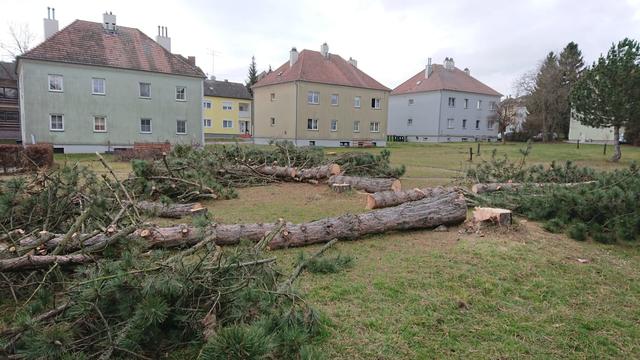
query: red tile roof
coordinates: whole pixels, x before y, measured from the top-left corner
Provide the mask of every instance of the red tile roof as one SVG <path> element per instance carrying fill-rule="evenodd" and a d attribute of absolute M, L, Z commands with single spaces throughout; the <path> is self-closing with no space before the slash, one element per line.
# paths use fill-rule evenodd
<path fill-rule="evenodd" d="M 197 67 L 191 65 L 184 60 L 168 51 L 141 31 L 135 28 L 119 26 L 114 33 L 104 29 L 101 23 L 80 20 L 76 20 L 34 48 L 19 57 L 19 59 L 29 59 L 120 68 L 197 77 L 205 77 L 204 73 Z"/>
<path fill-rule="evenodd" d="M 309 50 L 304 50 L 300 52 L 297 62 L 290 66 L 288 61 L 274 71 L 268 73 L 257 82 L 253 87 L 259 87 L 295 81 L 304 81 L 373 89 L 388 91 L 392 90 L 383 85 L 336 54 L 330 54 L 326 59 L 320 52 Z"/>
<path fill-rule="evenodd" d="M 391 95 L 432 91 L 445 90 L 459 91 L 496 96 L 501 96 L 503 95 L 457 68 L 448 71 L 443 65 L 437 64 L 433 64 L 432 71 L 430 78 L 425 78 L 425 69 L 422 70 L 414 76 L 397 87 L 392 91 Z"/>

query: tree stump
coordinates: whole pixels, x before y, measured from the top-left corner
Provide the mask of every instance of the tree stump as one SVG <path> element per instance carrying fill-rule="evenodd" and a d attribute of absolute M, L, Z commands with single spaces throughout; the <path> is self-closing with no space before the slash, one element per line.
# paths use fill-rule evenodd
<path fill-rule="evenodd" d="M 476 223 L 483 223 L 489 222 L 498 225 L 502 226 L 506 226 L 511 225 L 512 221 L 512 212 L 506 209 L 494 208 L 478 207 L 474 209 L 473 216 L 473 221 Z"/>
<path fill-rule="evenodd" d="M 349 184 L 331 184 L 331 190 L 337 193 L 343 193 L 351 190 L 351 185 Z"/>

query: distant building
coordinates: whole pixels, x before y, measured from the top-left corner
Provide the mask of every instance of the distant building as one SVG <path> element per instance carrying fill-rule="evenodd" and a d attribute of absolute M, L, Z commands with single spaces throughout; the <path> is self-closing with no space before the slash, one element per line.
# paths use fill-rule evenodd
<path fill-rule="evenodd" d="M 431 58 L 425 68 L 393 90 L 390 97 L 389 110 L 389 135 L 399 137 L 405 141 L 436 142 L 487 140 L 497 139 L 498 127 L 491 118 L 502 95 L 473 77 L 468 69 L 462 70 L 456 68 L 453 59 L 446 58 L 443 64 L 431 64 Z"/>
<path fill-rule="evenodd" d="M 525 104 L 525 99 L 522 97 L 512 98 L 510 97 L 502 101 L 508 101 L 513 103 L 513 106 L 511 108 L 513 112 L 512 115 L 514 119 L 513 123 L 509 124 L 506 128 L 505 133 L 508 134 L 512 133 L 521 132 L 524 130 L 524 124 L 526 121 L 529 114 Z"/>
<path fill-rule="evenodd" d="M 15 71 L 15 63 L 11 62 L 0 62 L 0 142 L 7 142 L 14 143 L 21 138 L 20 131 L 19 105 L 18 86 L 17 77 Z"/>
<path fill-rule="evenodd" d="M 299 53 L 294 47 L 290 52 L 290 59 L 277 69 L 266 74 L 253 86 L 254 98 L 255 143 L 266 143 L 271 140 L 286 139 L 302 146 L 385 146 L 386 140 L 388 99 L 390 90 L 359 69 L 354 59 L 345 60 L 339 55 L 330 53 L 326 43 L 321 46 L 321 52 L 304 50 Z"/>
<path fill-rule="evenodd" d="M 573 142 L 579 141 L 582 142 L 604 143 L 613 142 L 614 138 L 614 131 L 613 127 L 603 128 L 597 128 L 588 126 L 583 124 L 575 118 L 572 111 L 568 140 L 568 141 Z M 620 141 L 624 141 L 624 129 L 620 129 Z"/>
<path fill-rule="evenodd" d="M 45 41 L 19 57 L 17 63 L 20 85 L 22 136 L 24 143 L 50 142 L 58 152 L 83 152 L 104 151 L 129 147 L 138 142 L 203 143 L 202 123 L 203 73 L 195 64 L 195 57 L 186 58 L 170 53 L 171 41 L 165 28 L 158 27 L 157 42 L 138 29 L 116 25 L 116 15 L 105 13 L 101 23 L 78 20 L 57 32 L 57 21 L 49 16 L 45 21 Z"/>
<path fill-rule="evenodd" d="M 251 135 L 253 131 L 251 124 L 252 98 L 248 90 L 244 84 L 226 81 L 218 81 L 212 80 L 204 80 L 203 122 L 205 137 L 231 137 L 241 135 Z"/>

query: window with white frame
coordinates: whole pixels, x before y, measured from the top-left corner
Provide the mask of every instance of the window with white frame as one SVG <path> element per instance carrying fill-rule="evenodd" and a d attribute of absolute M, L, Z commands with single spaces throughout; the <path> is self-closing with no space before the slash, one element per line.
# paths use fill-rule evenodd
<path fill-rule="evenodd" d="M 212 120 L 210 119 L 203 119 L 203 126 L 206 128 L 211 128 L 212 126 Z"/>
<path fill-rule="evenodd" d="M 140 120 L 140 132 L 143 133 L 152 133 L 152 119 L 148 118 L 143 118 L 141 119 Z"/>
<path fill-rule="evenodd" d="M 276 99 L 276 94 L 274 93 L 270 93 L 270 101 L 275 101 Z"/>
<path fill-rule="evenodd" d="M 187 132 L 187 124 L 186 120 L 176 120 L 176 134 L 186 134 Z"/>
<path fill-rule="evenodd" d="M 496 110 L 496 102 L 492 101 L 490 103 L 490 110 Z"/>
<path fill-rule="evenodd" d="M 103 78 L 92 78 L 92 94 L 97 95 L 105 95 L 106 93 L 106 80 Z"/>
<path fill-rule="evenodd" d="M 311 130 L 316 131 L 318 130 L 318 119 L 313 119 L 309 118 L 307 124 L 307 130 Z"/>
<path fill-rule="evenodd" d="M 447 118 L 447 128 L 449 129 L 453 129 L 454 127 L 454 120 L 453 118 L 449 118 L 448 120 Z"/>
<path fill-rule="evenodd" d="M 56 92 L 63 92 L 63 76 L 61 75 L 52 74 L 48 75 L 48 87 L 49 91 Z"/>
<path fill-rule="evenodd" d="M 232 109 L 232 102 L 223 102 L 222 105 L 222 109 L 225 111 L 231 111 Z"/>
<path fill-rule="evenodd" d="M 182 86 L 176 86 L 176 100 L 179 101 L 186 101 L 186 87 Z"/>
<path fill-rule="evenodd" d="M 448 100 L 448 106 L 452 108 L 455 107 L 455 99 L 456 101 L 455 97 L 449 97 Z"/>
<path fill-rule="evenodd" d="M 338 121 L 334 119 L 332 120 L 331 121 L 330 129 L 332 132 L 336 132 L 338 129 Z"/>
<path fill-rule="evenodd" d="M 360 108 L 361 106 L 361 97 L 359 96 L 355 96 L 354 99 L 354 108 Z"/>
<path fill-rule="evenodd" d="M 353 124 L 353 132 L 360 132 L 360 121 L 354 121 Z"/>
<path fill-rule="evenodd" d="M 408 99 L 408 105 L 414 105 L 414 100 L 415 99 L 412 98 Z"/>
<path fill-rule="evenodd" d="M 371 108 L 376 109 L 381 109 L 381 105 L 380 98 L 372 98 L 371 101 Z"/>
<path fill-rule="evenodd" d="M 275 126 L 276 122 L 276 121 L 275 117 L 271 117 L 270 120 L 271 126 Z"/>
<path fill-rule="evenodd" d="M 475 125 L 475 129 L 478 130 L 480 129 L 480 120 L 476 120 Z"/>
<path fill-rule="evenodd" d="M 379 128 L 379 122 L 370 122 L 370 132 L 372 132 L 376 133 L 380 131 Z"/>
<path fill-rule="evenodd" d="M 206 101 L 203 101 L 203 108 L 206 109 L 211 109 L 212 105 L 212 102 L 208 100 L 204 100 Z"/>
<path fill-rule="evenodd" d="M 494 126 L 494 121 L 488 121 L 487 124 L 487 129 L 489 130 L 493 130 Z"/>
<path fill-rule="evenodd" d="M 477 100 L 477 104 L 476 108 L 479 109 L 483 108 L 482 107 L 482 100 Z"/>
<path fill-rule="evenodd" d="M 319 104 L 319 92 L 315 91 L 308 91 L 308 103 L 311 104 Z"/>
<path fill-rule="evenodd" d="M 331 105 L 334 106 L 338 106 L 339 102 L 339 95 L 337 94 L 332 94 L 331 97 Z"/>
<path fill-rule="evenodd" d="M 467 129 L 467 119 L 463 119 L 462 122 L 462 129 Z"/>
<path fill-rule="evenodd" d="M 96 132 L 105 132 L 107 131 L 106 124 L 106 117 L 101 115 L 98 115 L 93 117 L 93 131 Z"/>
<path fill-rule="evenodd" d="M 464 99 L 464 108 L 467 109 L 469 108 L 469 99 Z"/>
<path fill-rule="evenodd" d="M 413 122 L 413 119 L 409 118 L 407 121 L 407 126 L 412 126 Z"/>
<path fill-rule="evenodd" d="M 64 131 L 64 116 L 61 114 L 50 114 L 50 130 L 53 131 Z"/>
<path fill-rule="evenodd" d="M 143 82 L 139 83 L 139 96 L 142 98 L 149 98 L 151 97 L 150 90 L 150 83 L 141 83 Z"/>
<path fill-rule="evenodd" d="M 223 120 L 223 128 L 228 128 L 226 129 L 233 128 L 233 121 L 231 120 Z"/>

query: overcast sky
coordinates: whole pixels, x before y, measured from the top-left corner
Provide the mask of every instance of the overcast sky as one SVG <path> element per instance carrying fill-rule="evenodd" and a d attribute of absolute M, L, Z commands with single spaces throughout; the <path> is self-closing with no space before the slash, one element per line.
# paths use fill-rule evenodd
<path fill-rule="evenodd" d="M 287 60 L 290 48 L 319 50 L 321 42 L 327 42 L 331 52 L 358 60 L 358 67 L 391 89 L 424 68 L 428 56 L 440 64 L 446 56 L 454 58 L 457 68 L 471 68 L 472 75 L 504 94 L 513 94 L 513 81 L 526 71 L 533 70 L 548 51 L 559 51 L 570 41 L 578 42 L 587 63 L 591 63 L 614 42 L 626 37 L 640 38 L 640 0 L 531 0 L 527 1 L 505 0 L 472 1 L 468 0 L 325 0 L 209 1 L 205 0 L 163 1 L 111 0 L 107 1 L 41 0 L 23 0 L 4 5 L 0 14 L 0 42 L 7 42 L 9 25 L 28 24 L 37 44 L 43 40 L 42 18 L 46 17 L 47 6 L 54 7 L 61 28 L 78 19 L 101 22 L 103 12 L 110 11 L 117 16 L 117 24 L 140 29 L 151 37 L 155 37 L 158 25 L 167 25 L 174 53 L 196 56 L 197 64 L 208 74 L 213 73 L 217 78 L 241 82 L 245 80 L 251 56 L 255 55 L 259 70 L 264 70 L 270 65 L 275 69 Z"/>

